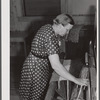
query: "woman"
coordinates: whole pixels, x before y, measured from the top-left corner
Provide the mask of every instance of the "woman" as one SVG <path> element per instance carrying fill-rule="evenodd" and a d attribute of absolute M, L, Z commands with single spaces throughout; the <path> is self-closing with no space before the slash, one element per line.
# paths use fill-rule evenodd
<path fill-rule="evenodd" d="M 38 31 L 32 42 L 31 49 L 31 50 L 23 65 L 22 73 L 21 75 L 20 90 L 20 94 L 23 99 L 24 100 L 44 100 L 44 96 L 47 86 L 47 84 L 50 78 L 51 74 L 51 72 L 50 68 L 51 66 L 54 70 L 54 71 L 67 80 L 69 80 L 79 85 L 87 85 L 87 79 L 80 79 L 76 78 L 69 73 L 63 66 L 60 62 L 59 55 L 59 42 L 58 35 L 63 36 L 68 35 L 69 32 L 72 28 L 74 24 L 72 17 L 67 14 L 59 14 L 53 21 L 53 25 L 48 24 L 41 27 Z"/>

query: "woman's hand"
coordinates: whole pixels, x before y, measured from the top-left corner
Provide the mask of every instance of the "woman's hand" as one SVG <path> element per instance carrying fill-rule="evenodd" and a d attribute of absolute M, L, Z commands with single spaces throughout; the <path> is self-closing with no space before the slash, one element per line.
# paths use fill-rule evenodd
<path fill-rule="evenodd" d="M 52 67 L 56 73 L 65 79 L 73 82 L 79 85 L 83 86 L 87 86 L 89 82 L 89 80 L 88 79 L 76 78 L 68 72 L 70 65 L 70 63 L 67 67 L 65 64 L 65 68 L 60 62 L 59 55 L 58 54 L 54 54 L 49 56 L 49 60 L 51 64 Z M 66 71 L 66 69 L 67 69 L 67 70 Z"/>
<path fill-rule="evenodd" d="M 75 83 L 82 86 L 88 86 L 89 84 L 89 79 L 76 78 L 76 79 Z"/>

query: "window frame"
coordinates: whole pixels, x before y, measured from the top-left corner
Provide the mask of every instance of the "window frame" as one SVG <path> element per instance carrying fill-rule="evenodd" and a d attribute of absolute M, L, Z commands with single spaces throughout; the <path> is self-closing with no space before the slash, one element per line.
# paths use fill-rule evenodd
<path fill-rule="evenodd" d="M 17 16 L 19 21 L 30 21 L 39 20 L 44 18 L 44 16 L 25 16 L 24 9 L 24 7 L 23 2 L 24 4 L 23 0 L 16 0 L 16 8 Z M 69 11 L 68 6 L 68 2 L 71 0 L 61 0 L 61 13 L 66 13 L 67 12 L 68 13 L 69 12 L 68 9 Z M 53 17 L 51 16 L 45 16 L 48 17 Z M 66 9 L 67 7 L 67 11 Z"/>

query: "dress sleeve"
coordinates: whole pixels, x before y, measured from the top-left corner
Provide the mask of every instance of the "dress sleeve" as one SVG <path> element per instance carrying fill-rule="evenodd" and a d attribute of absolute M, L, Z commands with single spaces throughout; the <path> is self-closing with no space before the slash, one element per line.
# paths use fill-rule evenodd
<path fill-rule="evenodd" d="M 56 54 L 59 54 L 59 46 L 57 38 L 53 35 L 47 35 L 45 46 L 48 57 L 50 55 Z"/>

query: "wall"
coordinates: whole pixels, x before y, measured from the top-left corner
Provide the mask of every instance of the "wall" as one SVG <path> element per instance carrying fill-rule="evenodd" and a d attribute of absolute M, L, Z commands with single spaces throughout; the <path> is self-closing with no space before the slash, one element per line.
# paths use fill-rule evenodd
<path fill-rule="evenodd" d="M 61 0 L 61 11 L 64 12 L 68 13 L 72 15 L 73 15 L 74 21 L 75 19 L 76 24 L 93 24 L 94 22 L 94 16 L 96 4 L 96 1 L 94 0 Z M 27 30 L 30 26 L 32 21 L 33 23 L 34 21 L 43 19 L 44 18 L 39 16 L 37 17 L 26 17 L 22 15 L 24 15 L 23 11 L 22 0 L 10 0 L 10 6 L 11 10 L 10 15 L 10 30 L 13 31 L 23 31 Z"/>
<path fill-rule="evenodd" d="M 96 0 L 71 0 L 71 2 L 70 7 L 71 5 L 70 11 L 73 15 L 76 22 L 77 23 L 78 23 L 81 24 L 79 23 L 86 24 L 94 24 L 94 16 L 96 8 Z"/>
<path fill-rule="evenodd" d="M 22 20 L 18 19 L 21 18 L 23 13 L 22 12 L 21 0 L 10 0 L 10 27 L 11 31 L 21 31 L 26 30 L 30 23 L 30 22 L 26 20 Z M 22 19 L 23 19 L 23 18 L 22 17 Z"/>

